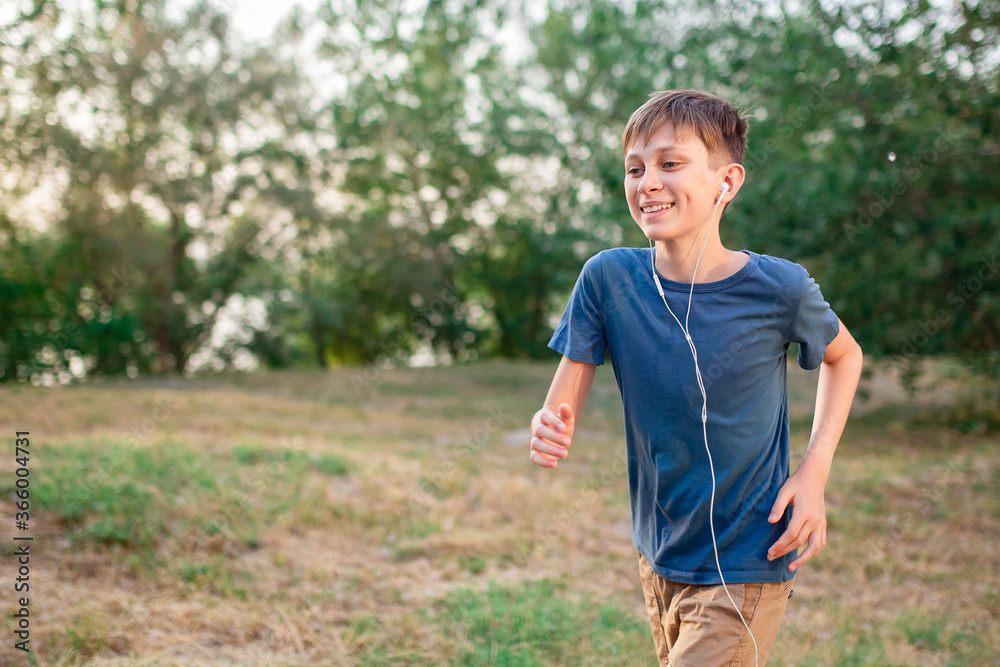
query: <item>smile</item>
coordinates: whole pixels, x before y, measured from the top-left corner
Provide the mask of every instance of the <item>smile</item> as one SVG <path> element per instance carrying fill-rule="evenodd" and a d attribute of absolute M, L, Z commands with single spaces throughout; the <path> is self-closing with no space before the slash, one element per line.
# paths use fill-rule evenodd
<path fill-rule="evenodd" d="M 647 214 L 657 212 L 662 210 L 666 210 L 673 207 L 673 203 L 669 204 L 661 204 L 646 206 L 641 207 L 641 211 Z"/>

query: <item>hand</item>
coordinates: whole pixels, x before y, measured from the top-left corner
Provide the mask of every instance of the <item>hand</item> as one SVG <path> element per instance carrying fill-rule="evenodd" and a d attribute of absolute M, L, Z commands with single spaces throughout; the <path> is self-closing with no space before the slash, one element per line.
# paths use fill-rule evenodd
<path fill-rule="evenodd" d="M 789 570 L 794 571 L 807 562 L 825 547 L 827 523 L 825 513 L 824 491 L 825 479 L 811 473 L 800 465 L 799 469 L 790 477 L 780 489 L 768 519 L 768 523 L 775 523 L 780 520 L 789 504 L 793 505 L 793 513 L 787 529 L 768 551 L 768 560 L 774 560 L 799 548 L 808 541 L 808 546 L 789 566 Z"/>
<path fill-rule="evenodd" d="M 545 406 L 537 412 L 532 421 L 529 459 L 535 464 L 547 468 L 556 468 L 558 459 L 565 458 L 568 454 L 568 448 L 571 444 L 575 426 L 575 420 L 572 407 L 566 403 L 562 403 L 558 409 L 558 413 L 550 406 Z"/>

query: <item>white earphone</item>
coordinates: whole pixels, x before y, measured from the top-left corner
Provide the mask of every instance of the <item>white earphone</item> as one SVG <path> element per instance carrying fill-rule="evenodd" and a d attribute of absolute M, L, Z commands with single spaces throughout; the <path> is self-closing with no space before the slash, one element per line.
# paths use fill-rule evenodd
<path fill-rule="evenodd" d="M 729 183 L 723 182 L 721 186 L 721 191 L 717 200 L 716 205 L 720 202 L 722 198 L 729 189 Z M 714 218 L 714 211 L 713 216 Z"/>
<path fill-rule="evenodd" d="M 668 310 L 680 327 L 684 334 L 695 363 L 696 377 L 703 400 L 701 419 L 703 426 L 704 443 L 709 462 L 712 482 L 709 517 L 714 554 L 721 581 L 727 596 L 739 615 L 754 645 L 755 655 L 755 667 L 758 663 L 758 647 L 754 636 L 740 609 L 730 594 L 722 573 L 714 527 L 714 504 L 716 489 L 714 466 L 707 438 L 707 394 L 698 362 L 697 350 L 688 328 L 695 279 L 700 261 L 710 235 L 711 225 L 718 207 L 729 188 L 728 183 L 723 182 L 709 222 L 709 228 L 696 263 L 689 293 L 688 308 L 684 324 L 681 323 L 668 304 L 655 267 L 655 255 L 652 240 L 650 242 L 652 273 L 659 294 Z"/>

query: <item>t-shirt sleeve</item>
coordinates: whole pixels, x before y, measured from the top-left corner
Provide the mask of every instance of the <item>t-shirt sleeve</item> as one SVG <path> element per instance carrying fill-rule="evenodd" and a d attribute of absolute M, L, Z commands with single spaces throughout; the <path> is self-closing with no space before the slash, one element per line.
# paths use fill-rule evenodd
<path fill-rule="evenodd" d="M 817 368 L 822 362 L 828 345 L 839 333 L 839 319 L 824 299 L 816 281 L 806 272 L 801 297 L 797 311 L 786 333 L 786 343 L 795 342 L 799 344 L 798 363 L 803 369 L 810 370 Z"/>
<path fill-rule="evenodd" d="M 561 319 L 548 345 L 552 349 L 575 361 L 603 365 L 607 342 L 604 324 L 603 297 L 603 258 L 598 254 L 590 258 L 585 264 L 577 280 Z"/>

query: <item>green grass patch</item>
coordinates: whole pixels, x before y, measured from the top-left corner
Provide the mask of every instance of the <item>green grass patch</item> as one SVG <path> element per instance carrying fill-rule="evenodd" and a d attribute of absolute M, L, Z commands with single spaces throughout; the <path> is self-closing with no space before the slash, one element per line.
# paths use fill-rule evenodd
<path fill-rule="evenodd" d="M 982 639 L 980 629 L 971 627 L 963 629 L 950 617 L 938 618 L 921 609 L 911 607 L 902 611 L 897 619 L 897 626 L 908 643 L 922 652 L 949 657 L 948 665 L 987 664 L 987 660 L 990 655 Z"/>
<path fill-rule="evenodd" d="M 478 556 L 464 557 L 466 556 L 459 556 L 459 564 L 462 569 L 466 569 L 472 574 L 477 575 L 482 573 L 486 567 L 486 561 L 482 558 Z"/>
<path fill-rule="evenodd" d="M 187 499 L 215 494 L 219 484 L 227 481 L 202 463 L 198 453 L 170 442 L 156 449 L 133 449 L 109 443 L 94 443 L 88 446 L 55 448 L 48 450 L 40 468 L 40 481 L 32 486 L 32 496 L 37 509 L 52 515 L 69 528 L 71 537 L 99 544 L 119 544 L 127 547 L 144 548 L 153 546 L 159 538 L 169 534 L 170 507 L 178 498 Z"/>
<path fill-rule="evenodd" d="M 561 581 L 541 580 L 524 582 L 516 587 L 503 587 L 491 582 L 488 590 L 481 593 L 464 590 L 454 591 L 441 601 L 437 622 L 444 625 L 444 634 L 460 642 L 460 655 L 452 664 L 498 666 L 644 664 L 655 663 L 655 654 L 647 620 L 638 616 L 634 610 L 610 603 L 599 604 L 586 597 L 572 594 Z"/>
<path fill-rule="evenodd" d="M 106 617 L 97 618 L 81 615 L 72 621 L 67 627 L 55 631 L 39 642 L 47 651 L 51 661 L 42 664 L 71 665 L 89 664 L 89 659 L 107 650 L 119 651 L 126 650 L 128 642 L 120 638 L 110 638 L 110 628 L 105 625 Z M 38 651 L 38 645 L 32 641 L 33 654 Z M 26 660 L 24 664 L 38 664 L 32 660 Z"/>
<path fill-rule="evenodd" d="M 819 653 L 834 657 L 832 662 L 821 662 L 806 660 L 805 665 L 834 664 L 840 667 L 903 667 L 887 658 L 884 641 L 877 628 L 872 627 L 853 616 L 848 616 L 840 622 L 835 634 L 825 642 L 826 648 Z"/>
<path fill-rule="evenodd" d="M 311 456 L 308 452 L 302 450 L 282 449 L 273 449 L 265 447 L 236 446 L 233 450 L 233 455 L 237 463 L 248 466 L 281 464 L 301 470 L 311 468 L 328 475 L 343 475 L 349 472 L 349 465 L 345 459 L 332 455 Z"/>
<path fill-rule="evenodd" d="M 322 455 L 311 459 L 311 463 L 316 470 L 324 474 L 333 476 L 338 475 L 344 475 L 351 471 L 347 461 L 334 455 Z"/>
<path fill-rule="evenodd" d="M 464 469 L 456 474 L 446 474 L 440 470 L 436 470 L 430 475 L 421 475 L 418 480 L 418 484 L 421 491 L 438 499 L 444 499 L 465 493 L 467 486 L 465 479 L 465 475 Z"/>
<path fill-rule="evenodd" d="M 901 614 L 899 624 L 904 636 L 908 642 L 916 648 L 935 652 L 941 650 L 945 644 L 942 637 L 943 625 L 939 619 L 932 618 L 927 614 L 918 610 L 910 609 Z"/>
<path fill-rule="evenodd" d="M 404 525 L 404 536 L 416 539 L 424 539 L 441 531 L 441 524 L 437 521 L 417 517 L 413 517 Z"/>
<path fill-rule="evenodd" d="M 912 664 L 932 664 L 957 666 L 988 664 L 992 654 L 983 638 L 983 626 L 960 623 L 950 616 L 938 617 L 919 607 L 905 607 L 888 623 L 865 621 L 842 606 L 836 614 L 835 631 L 824 640 L 814 645 L 802 663 L 792 645 L 784 647 L 785 656 L 797 658 L 787 663 L 815 667 L 829 665 L 857 667 L 907 667 Z M 914 652 L 908 654 L 909 661 L 901 661 L 892 648 L 898 646 L 902 641 L 913 647 Z M 792 642 L 791 636 L 786 638 L 779 634 L 778 642 Z M 922 656 L 919 662 L 912 662 L 917 655 Z M 777 664 L 785 664 L 779 656 Z"/>
<path fill-rule="evenodd" d="M 250 572 L 233 568 L 231 558 L 223 554 L 215 554 L 204 560 L 198 561 L 183 559 L 174 569 L 175 575 L 184 582 L 222 597 L 229 597 L 247 601 L 249 589 L 254 579 Z"/>
<path fill-rule="evenodd" d="M 38 480 L 31 485 L 33 509 L 56 519 L 67 535 L 78 543 L 123 547 L 127 550 L 150 551 L 165 540 L 223 535 L 251 548 L 258 546 L 257 526 L 314 499 L 309 493 L 301 493 L 302 479 L 312 469 L 332 474 L 347 467 L 334 457 L 287 456 L 278 451 L 272 459 L 260 452 L 244 452 L 234 457 L 222 456 L 171 442 L 155 447 L 140 449 L 96 441 L 83 446 L 67 446 L 48 449 L 39 464 Z M 0 493 L 9 496 L 15 491 L 12 477 L 0 483 Z M 261 470 L 245 470 L 249 460 L 270 462 Z"/>

